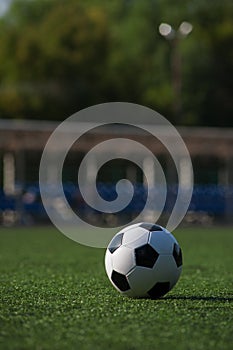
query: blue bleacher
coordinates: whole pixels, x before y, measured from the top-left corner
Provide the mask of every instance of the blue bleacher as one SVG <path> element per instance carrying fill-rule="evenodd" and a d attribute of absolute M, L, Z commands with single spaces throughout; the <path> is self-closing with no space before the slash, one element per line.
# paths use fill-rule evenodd
<path fill-rule="evenodd" d="M 215 185 L 195 185 L 189 209 L 194 212 L 203 212 L 218 217 L 223 217 L 227 211 L 231 210 L 233 214 L 233 186 L 228 187 Z M 34 199 L 30 202 L 20 202 L 20 197 L 8 196 L 5 195 L 2 189 L 0 189 L 0 211 L 3 212 L 7 210 L 17 210 L 20 203 L 20 209 L 27 214 L 32 216 L 35 220 L 44 219 L 47 217 L 40 196 L 39 183 L 34 183 L 24 186 L 22 193 L 30 193 Z M 66 198 L 71 207 L 80 213 L 88 211 L 98 213 L 98 212 L 89 207 L 83 200 L 78 188 L 72 183 L 65 183 L 63 187 Z M 134 184 L 134 195 L 132 200 L 126 208 L 121 212 L 125 214 L 132 214 L 139 213 L 143 210 L 147 197 L 147 189 L 141 184 Z M 115 184 L 110 184 L 98 183 L 97 189 L 102 198 L 108 201 L 113 201 L 116 197 Z M 170 213 L 174 205 L 177 194 L 177 186 L 170 186 L 167 190 L 167 197 L 164 209 L 165 212 Z M 157 187 L 153 192 L 154 199 L 155 201 L 159 189 Z"/>

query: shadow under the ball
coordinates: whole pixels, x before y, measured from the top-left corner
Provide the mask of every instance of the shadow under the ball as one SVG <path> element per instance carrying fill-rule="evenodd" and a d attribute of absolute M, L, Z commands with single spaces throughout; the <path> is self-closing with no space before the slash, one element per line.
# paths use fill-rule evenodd
<path fill-rule="evenodd" d="M 194 300 L 205 301 L 209 301 L 220 302 L 218 301 L 225 302 L 233 302 L 233 297 L 229 297 L 211 296 L 177 296 L 173 295 L 175 296 L 166 296 L 160 299 L 163 300 Z"/>

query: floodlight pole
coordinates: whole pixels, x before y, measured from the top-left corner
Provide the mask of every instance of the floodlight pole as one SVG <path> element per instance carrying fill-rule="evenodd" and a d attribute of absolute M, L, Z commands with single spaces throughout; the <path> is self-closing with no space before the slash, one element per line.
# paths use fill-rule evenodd
<path fill-rule="evenodd" d="M 181 56 L 179 48 L 179 39 L 180 38 L 176 37 L 171 41 L 171 73 L 172 77 L 173 95 L 173 107 L 174 113 L 179 121 L 182 113 L 182 74 L 181 69 L 182 65 Z"/>
<path fill-rule="evenodd" d="M 180 121 L 182 112 L 182 62 L 180 50 L 179 45 L 181 39 L 186 37 L 192 30 L 192 25 L 188 22 L 182 22 L 178 30 L 174 30 L 171 25 L 165 23 L 161 23 L 159 27 L 159 32 L 164 38 L 170 42 L 171 46 L 171 76 L 173 91 L 173 108 L 174 114 L 177 120 Z"/>

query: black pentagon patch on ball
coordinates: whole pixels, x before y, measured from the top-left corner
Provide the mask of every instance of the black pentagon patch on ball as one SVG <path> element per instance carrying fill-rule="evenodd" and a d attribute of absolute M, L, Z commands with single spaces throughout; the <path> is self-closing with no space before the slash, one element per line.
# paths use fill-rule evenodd
<path fill-rule="evenodd" d="M 147 223 L 143 223 L 138 227 L 141 227 L 148 230 L 149 231 L 163 231 L 163 230 L 159 225 Z"/>
<path fill-rule="evenodd" d="M 125 291 L 129 290 L 130 288 L 129 284 L 125 275 L 119 273 L 114 270 L 113 271 L 111 277 L 111 278 L 113 282 L 122 292 Z"/>
<path fill-rule="evenodd" d="M 136 265 L 145 267 L 152 268 L 157 260 L 159 255 L 149 244 L 146 244 L 142 246 L 135 249 L 135 253 Z"/>
<path fill-rule="evenodd" d="M 173 256 L 175 260 L 177 267 L 180 267 L 182 264 L 182 253 L 181 249 L 178 244 L 175 243 L 174 245 L 173 252 Z"/>
<path fill-rule="evenodd" d="M 152 299 L 156 299 L 161 297 L 167 293 L 170 289 L 170 283 L 168 282 L 158 282 L 147 292 L 151 298 Z"/>
<path fill-rule="evenodd" d="M 110 243 L 108 247 L 109 251 L 112 253 L 122 245 L 122 241 L 123 235 L 125 233 L 120 233 L 114 237 L 113 238 Z"/>

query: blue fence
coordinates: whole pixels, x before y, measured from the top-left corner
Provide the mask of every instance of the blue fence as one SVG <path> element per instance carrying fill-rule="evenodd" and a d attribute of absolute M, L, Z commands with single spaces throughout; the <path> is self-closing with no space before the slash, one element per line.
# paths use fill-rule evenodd
<path fill-rule="evenodd" d="M 224 186 L 210 185 L 206 186 L 200 185 L 196 185 L 194 188 L 191 202 L 188 210 L 197 213 L 205 213 L 217 218 L 223 218 L 227 215 L 232 217 L 233 221 L 233 186 L 228 187 Z M 18 195 L 12 196 L 6 196 L 2 190 L 0 190 L 0 214 L 3 214 L 8 211 L 19 212 L 25 217 L 31 218 L 32 222 L 39 222 L 49 220 L 42 203 L 40 195 L 39 184 L 36 183 L 25 186 L 19 193 Z M 66 183 L 64 186 L 64 192 L 67 200 L 70 205 L 78 214 L 83 215 L 89 213 L 101 214 L 89 207 L 84 201 L 78 189 L 74 184 Z M 134 184 L 134 195 L 132 200 L 126 208 L 121 213 L 125 215 L 135 215 L 141 212 L 145 205 L 147 198 L 147 189 L 141 184 Z M 97 187 L 99 194 L 106 200 L 110 201 L 116 198 L 115 184 L 105 184 L 99 183 Z M 177 186 L 170 186 L 167 190 L 167 197 L 163 212 L 169 214 L 171 212 L 175 202 L 177 194 Z M 154 189 L 154 198 L 156 199 L 158 189 Z"/>

